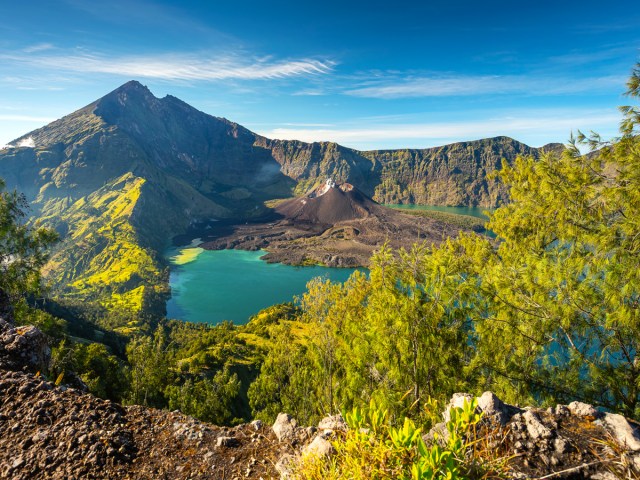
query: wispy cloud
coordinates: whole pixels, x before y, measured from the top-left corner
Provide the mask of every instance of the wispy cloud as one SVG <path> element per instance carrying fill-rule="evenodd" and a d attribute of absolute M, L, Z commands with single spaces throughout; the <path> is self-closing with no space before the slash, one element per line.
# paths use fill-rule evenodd
<path fill-rule="evenodd" d="M 559 77 L 531 76 L 500 76 L 496 75 L 474 76 L 450 75 L 452 76 L 434 76 L 416 77 L 404 79 L 395 77 L 374 82 L 370 85 L 345 90 L 344 94 L 360 97 L 390 99 L 416 97 L 434 97 L 505 94 L 546 95 L 581 93 L 591 91 L 618 87 L 622 90 L 626 76 L 605 76 L 589 78 L 573 79 Z"/>
<path fill-rule="evenodd" d="M 53 44 L 49 43 L 39 43 L 34 45 L 32 45 L 24 48 L 21 50 L 25 53 L 33 53 L 40 52 L 53 49 L 55 48 Z"/>
<path fill-rule="evenodd" d="M 275 60 L 269 57 L 247 60 L 241 55 L 212 57 L 205 55 L 171 53 L 173 54 L 111 57 L 102 55 L 90 54 L 50 55 L 0 55 L 0 60 L 36 67 L 50 71 L 63 71 L 81 73 L 92 73 L 111 74 L 133 78 L 151 78 L 163 80 L 182 80 L 191 81 L 214 80 L 260 80 L 326 74 L 333 70 L 335 63 L 329 60 L 305 59 L 283 60 Z"/>
<path fill-rule="evenodd" d="M 506 135 L 535 142 L 535 138 L 554 138 L 558 141 L 565 141 L 571 131 L 578 129 L 603 129 L 610 130 L 617 125 L 620 118 L 617 112 L 610 110 L 569 110 L 565 111 L 545 110 L 525 112 L 516 116 L 507 114 L 499 115 L 489 118 L 464 121 L 417 123 L 402 123 L 395 121 L 391 123 L 377 123 L 362 127 L 354 126 L 355 123 L 338 128 L 277 128 L 259 133 L 269 138 L 300 140 L 309 142 L 320 141 L 332 141 L 356 148 L 366 148 L 373 149 L 383 145 L 397 144 L 399 140 L 422 147 L 438 145 L 448 142 L 461 141 L 502 135 Z"/>

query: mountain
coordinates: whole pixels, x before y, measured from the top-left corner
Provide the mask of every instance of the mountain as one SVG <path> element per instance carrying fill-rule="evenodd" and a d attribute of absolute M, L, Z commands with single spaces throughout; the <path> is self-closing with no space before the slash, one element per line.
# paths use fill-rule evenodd
<path fill-rule="evenodd" d="M 331 179 L 327 179 L 325 183 L 307 195 L 287 200 L 278 205 L 275 210 L 286 218 L 298 222 L 304 222 L 318 224 L 332 225 L 339 222 L 364 218 L 374 214 L 381 209 L 378 205 L 351 184 L 346 183 L 338 185 Z"/>
<path fill-rule="evenodd" d="M 184 233 L 192 223 L 222 219 L 247 221 L 270 213 L 264 201 L 308 193 L 332 177 L 339 185 L 348 183 L 380 203 L 422 203 L 492 207 L 506 200 L 505 192 L 485 175 L 498 168 L 503 158 L 511 162 L 517 154 L 538 155 L 540 151 L 506 137 L 454 144 L 430 149 L 361 152 L 332 143 L 308 143 L 267 139 L 223 118 L 212 117 L 171 96 L 158 99 L 139 82 L 131 81 L 83 108 L 13 141 L 11 145 L 28 145 L 0 149 L 0 175 L 9 187 L 24 192 L 32 207 L 32 217 L 57 230 L 62 237 L 46 270 L 58 295 L 79 302 L 93 300 L 110 310 L 163 312 L 167 294 L 168 274 L 161 253 L 173 236 Z"/>

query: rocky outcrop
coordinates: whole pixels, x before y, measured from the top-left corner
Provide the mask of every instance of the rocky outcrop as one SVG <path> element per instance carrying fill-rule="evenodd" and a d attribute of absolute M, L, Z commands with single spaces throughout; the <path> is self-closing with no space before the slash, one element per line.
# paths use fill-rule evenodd
<path fill-rule="evenodd" d="M 478 435 L 481 445 L 492 450 L 496 457 L 510 458 L 508 464 L 515 478 L 594 478 L 636 478 L 640 473 L 640 431 L 637 424 L 620 415 L 600 411 L 591 405 L 580 402 L 575 402 L 546 409 L 526 407 L 522 408 L 504 403 L 491 392 L 486 392 L 477 399 L 478 411 L 483 413 Z M 444 422 L 435 426 L 423 439 L 428 443 L 435 441 L 446 442 L 448 433 Z M 471 401 L 474 397 L 468 394 L 454 394 L 443 414 L 445 422 L 450 419 L 450 410 L 454 407 L 462 407 L 465 401 Z"/>
<path fill-rule="evenodd" d="M 0 316 L 0 369 L 17 370 L 25 370 L 34 372 L 43 371 L 47 369 L 50 359 L 51 351 L 48 345 L 46 336 L 37 328 L 33 326 L 14 326 L 12 322 Z"/>
<path fill-rule="evenodd" d="M 67 387 L 57 387 L 40 376 L 28 373 L 0 370 L 0 478 L 14 480 L 55 479 L 188 479 L 277 478 L 279 474 L 275 467 L 279 458 L 294 449 L 285 442 L 279 442 L 270 428 L 257 424 L 247 424 L 232 428 L 212 426 L 176 412 L 167 412 L 139 406 L 122 406 Z"/>

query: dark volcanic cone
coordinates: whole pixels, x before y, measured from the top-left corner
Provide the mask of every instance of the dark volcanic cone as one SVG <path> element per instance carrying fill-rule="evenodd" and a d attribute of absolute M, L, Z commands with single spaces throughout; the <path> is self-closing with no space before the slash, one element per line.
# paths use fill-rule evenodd
<path fill-rule="evenodd" d="M 329 180 L 326 184 L 308 195 L 283 202 L 276 208 L 276 212 L 293 221 L 329 225 L 333 225 L 339 222 L 360 219 L 375 215 L 383 208 L 352 185 L 345 183 L 339 186 Z"/>

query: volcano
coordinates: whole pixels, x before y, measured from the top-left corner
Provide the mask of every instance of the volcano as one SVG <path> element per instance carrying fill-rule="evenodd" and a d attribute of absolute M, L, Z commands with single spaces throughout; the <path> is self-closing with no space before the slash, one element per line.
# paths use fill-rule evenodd
<path fill-rule="evenodd" d="M 340 222 L 366 218 L 380 213 L 381 207 L 364 193 L 349 183 L 337 184 L 331 179 L 327 179 L 325 184 L 304 196 L 284 201 L 276 208 L 276 212 L 288 219 L 297 222 L 325 225 L 333 225 Z"/>

